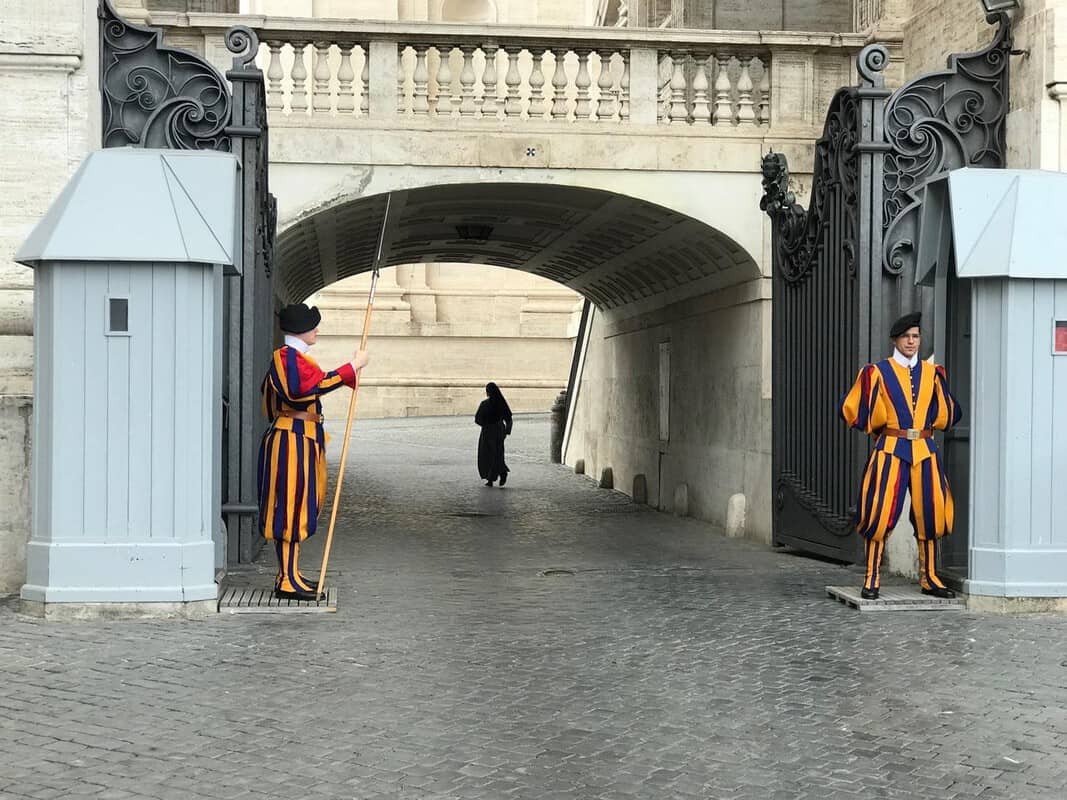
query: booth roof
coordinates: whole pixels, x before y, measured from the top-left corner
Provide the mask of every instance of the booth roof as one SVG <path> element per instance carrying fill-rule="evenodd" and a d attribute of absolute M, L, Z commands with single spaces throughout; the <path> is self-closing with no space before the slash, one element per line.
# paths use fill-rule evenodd
<path fill-rule="evenodd" d="M 210 151 L 190 151 L 119 148 L 96 151 L 89 154 L 15 255 L 16 262 L 35 268 L 43 262 L 177 262 L 233 265 L 236 254 L 237 182 L 237 160 L 233 154 Z"/>
<path fill-rule="evenodd" d="M 1064 210 L 1067 206 L 1067 174 L 1048 171 L 963 168 L 934 179 L 927 184 L 921 217 L 916 283 L 930 283 L 938 259 L 944 257 L 950 234 L 955 257 L 956 274 L 963 278 L 1007 277 L 1030 279 L 1067 279 L 1067 265 L 1061 255 L 1067 251 L 1067 226 L 1064 222 Z"/>

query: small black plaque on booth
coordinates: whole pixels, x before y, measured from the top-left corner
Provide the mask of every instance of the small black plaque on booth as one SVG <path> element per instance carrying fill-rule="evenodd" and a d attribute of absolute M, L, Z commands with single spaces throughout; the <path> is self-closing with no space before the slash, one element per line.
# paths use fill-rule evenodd
<path fill-rule="evenodd" d="M 109 298 L 108 321 L 108 334 L 127 334 L 129 330 L 128 319 L 128 298 Z"/>

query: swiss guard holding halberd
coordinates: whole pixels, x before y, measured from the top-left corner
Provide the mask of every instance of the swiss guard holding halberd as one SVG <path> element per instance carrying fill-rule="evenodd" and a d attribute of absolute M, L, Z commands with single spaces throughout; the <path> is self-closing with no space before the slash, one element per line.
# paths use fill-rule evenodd
<path fill-rule="evenodd" d="M 316 341 L 321 314 L 317 308 L 298 304 L 285 307 L 279 315 L 280 326 L 285 336 L 285 344 L 274 352 L 271 365 L 262 384 L 263 406 L 270 425 L 261 444 L 258 462 L 260 520 L 264 537 L 274 542 L 278 561 L 275 595 L 281 598 L 312 600 L 317 598 L 318 582 L 304 577 L 299 570 L 299 545 L 316 532 L 318 514 L 324 503 L 326 483 L 326 435 L 323 424 L 321 396 L 343 386 L 354 387 L 356 374 L 368 361 L 366 353 L 359 350 L 352 361 L 326 373 L 307 353 Z"/>
<path fill-rule="evenodd" d="M 937 576 L 936 540 L 951 532 L 954 512 L 953 501 L 938 450 L 932 436 L 934 430 L 947 430 L 962 419 L 962 409 L 950 393 L 944 367 L 917 358 L 920 342 L 920 314 L 912 313 L 898 319 L 889 331 L 895 347 L 891 357 L 862 368 L 854 384 L 841 402 L 840 414 L 849 425 L 877 438 L 864 475 L 856 508 L 856 527 L 866 543 L 866 574 L 861 594 L 864 599 L 878 599 L 882 556 L 886 543 L 903 509 L 906 490 L 911 494 L 910 518 L 918 543 L 922 593 L 947 598 L 956 596 Z"/>

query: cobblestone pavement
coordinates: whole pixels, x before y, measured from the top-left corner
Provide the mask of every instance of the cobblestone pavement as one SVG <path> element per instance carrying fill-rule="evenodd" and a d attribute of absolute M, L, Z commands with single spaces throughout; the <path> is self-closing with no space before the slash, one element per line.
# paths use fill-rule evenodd
<path fill-rule="evenodd" d="M 1067 797 L 1067 619 L 1054 616 L 986 616 L 968 613 L 860 614 L 824 597 L 824 584 L 857 580 L 854 571 L 721 536 L 704 524 L 650 512 L 546 462 L 547 420 L 523 417 L 509 442 L 513 477 L 506 490 L 483 488 L 473 467 L 476 431 L 467 418 L 359 423 L 334 553 L 340 612 L 313 616 L 225 616 L 197 621 L 45 623 L 17 615 L 10 600 L 0 611 L 0 798 L 523 798 L 1014 798 Z M 274 565 L 267 560 L 234 580 L 269 582 Z"/>

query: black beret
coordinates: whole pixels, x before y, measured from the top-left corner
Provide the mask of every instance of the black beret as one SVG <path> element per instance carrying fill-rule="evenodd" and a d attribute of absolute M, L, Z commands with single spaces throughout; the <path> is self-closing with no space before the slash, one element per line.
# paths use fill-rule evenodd
<path fill-rule="evenodd" d="M 911 328 L 920 326 L 921 313 L 915 312 L 903 316 L 893 323 L 889 334 L 890 338 L 896 338 L 902 335 Z"/>
<path fill-rule="evenodd" d="M 279 324 L 282 331 L 292 334 L 301 334 L 312 330 L 318 326 L 321 319 L 321 315 L 317 307 L 308 307 L 305 303 L 288 305 L 279 312 Z"/>

